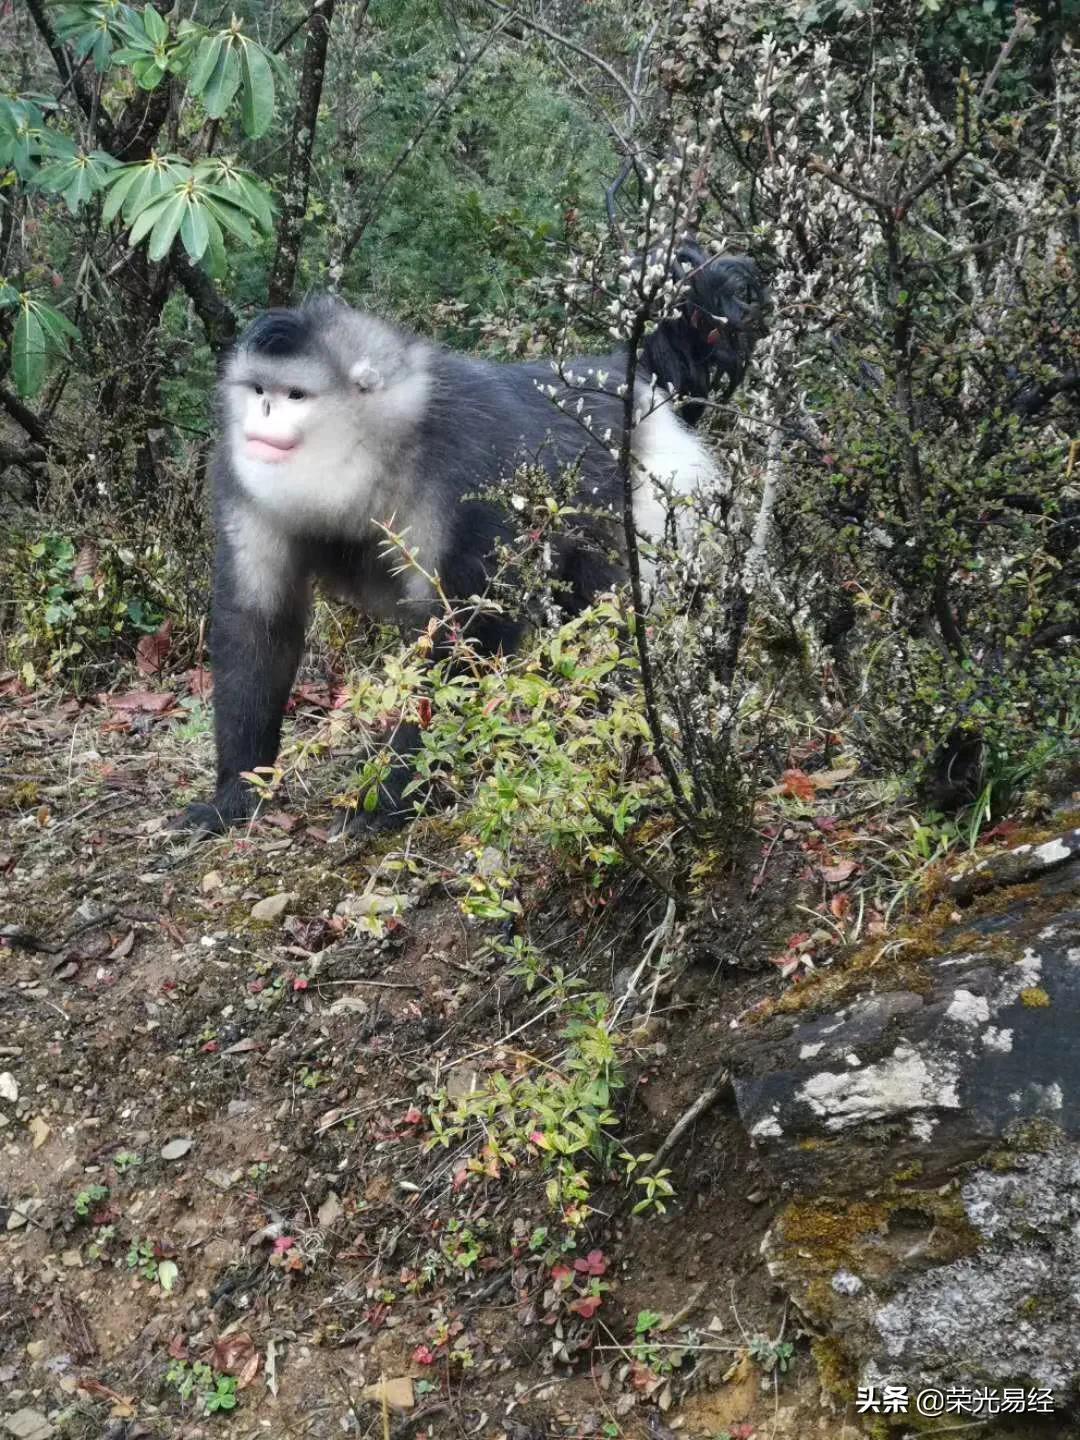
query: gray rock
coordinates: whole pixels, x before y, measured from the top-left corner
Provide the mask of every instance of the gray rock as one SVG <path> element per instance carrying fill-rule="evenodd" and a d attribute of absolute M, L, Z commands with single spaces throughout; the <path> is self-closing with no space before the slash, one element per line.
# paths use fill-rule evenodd
<path fill-rule="evenodd" d="M 46 1440 L 56 1433 L 54 1427 L 41 1412 L 30 1408 L 23 1408 L 4 1418 L 4 1427 L 7 1433 L 19 1440 Z"/>
<path fill-rule="evenodd" d="M 761 1244 L 768 1269 L 813 1323 L 832 1338 L 851 1378 L 865 1385 L 900 1384 L 913 1393 L 933 1387 L 1044 1387 L 1064 1406 L 1080 1387 L 1080 926 L 1080 866 L 1054 860 L 1034 894 L 1027 890 L 1008 905 L 983 901 L 959 922 L 944 928 L 930 953 L 896 947 L 806 988 L 797 1003 L 736 1034 L 730 1059 L 738 1110 L 776 1183 L 791 1197 Z M 983 1434 L 1014 1434 L 994 1423 Z"/>

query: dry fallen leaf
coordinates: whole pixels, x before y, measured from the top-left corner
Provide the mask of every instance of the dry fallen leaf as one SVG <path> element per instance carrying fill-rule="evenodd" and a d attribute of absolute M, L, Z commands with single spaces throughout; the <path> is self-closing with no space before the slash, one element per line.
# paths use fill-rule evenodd
<path fill-rule="evenodd" d="M 238 1391 L 247 1387 L 256 1376 L 260 1362 L 259 1354 L 250 1335 L 246 1332 L 236 1332 L 219 1337 L 212 1346 L 212 1362 L 214 1370 L 236 1377 Z"/>
<path fill-rule="evenodd" d="M 143 712 L 153 714 L 160 714 L 175 706 L 175 696 L 170 692 L 130 691 L 122 694 L 98 693 L 99 702 L 111 709 L 127 713 Z"/>
<path fill-rule="evenodd" d="M 381 1404 L 385 1403 L 389 1408 L 399 1410 L 409 1410 L 415 1407 L 415 1397 L 413 1381 L 410 1377 L 397 1377 L 381 1380 L 364 1388 L 362 1398 Z"/>
<path fill-rule="evenodd" d="M 252 907 L 250 914 L 252 919 L 272 921 L 279 918 L 296 898 L 295 894 L 291 892 L 282 892 L 264 898 L 256 902 Z"/>
<path fill-rule="evenodd" d="M 135 933 L 132 929 L 123 937 L 105 958 L 110 961 L 120 960 L 127 957 L 133 949 L 135 938 Z"/>
<path fill-rule="evenodd" d="M 834 789 L 840 784 L 849 779 L 855 774 L 857 766 L 853 764 L 839 767 L 830 770 L 814 772 L 810 777 L 814 787 L 818 791 Z"/>
<path fill-rule="evenodd" d="M 171 648 L 172 620 L 167 618 L 156 633 L 142 636 L 136 645 L 136 663 L 138 671 L 141 675 L 150 676 L 160 673 Z"/>
<path fill-rule="evenodd" d="M 780 793 L 785 794 L 806 802 L 812 801 L 815 797 L 815 788 L 811 777 L 804 771 L 800 769 L 789 769 L 782 772 L 779 789 Z"/>
<path fill-rule="evenodd" d="M 820 867 L 820 874 L 827 883 L 834 884 L 840 884 L 851 878 L 858 868 L 857 862 L 850 860 L 841 860 L 832 865 Z"/>

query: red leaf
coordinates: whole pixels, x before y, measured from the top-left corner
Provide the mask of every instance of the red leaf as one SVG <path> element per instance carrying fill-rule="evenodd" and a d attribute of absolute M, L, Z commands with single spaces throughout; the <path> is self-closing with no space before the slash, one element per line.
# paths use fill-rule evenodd
<path fill-rule="evenodd" d="M 806 802 L 810 802 L 815 798 L 816 792 L 813 782 L 804 770 L 798 769 L 789 769 L 782 772 L 780 785 L 781 793 L 786 794 Z"/>
<path fill-rule="evenodd" d="M 579 1315 L 584 1319 L 591 1319 L 603 1303 L 603 1296 L 589 1295 L 580 1298 L 570 1303 L 569 1310 Z"/>
<path fill-rule="evenodd" d="M 171 619 L 166 619 L 156 633 L 142 636 L 136 645 L 136 665 L 139 673 L 145 676 L 155 675 L 160 673 L 171 648 L 171 638 L 173 623 Z"/>
<path fill-rule="evenodd" d="M 415 1363 L 426 1365 L 432 1365 L 435 1361 L 436 1357 L 433 1351 L 427 1345 L 419 1345 L 414 1350 L 412 1354 L 412 1358 Z"/>
<path fill-rule="evenodd" d="M 295 1247 L 296 1243 L 296 1238 L 288 1235 L 282 1235 L 275 1238 L 273 1246 L 274 1253 L 279 1254 L 283 1254 Z"/>
<path fill-rule="evenodd" d="M 331 709 L 334 697 L 328 684 L 314 682 L 303 682 L 294 688 L 290 701 L 290 709 L 301 703 L 312 708 L 325 709 Z"/>
<path fill-rule="evenodd" d="M 421 728 L 426 730 L 430 727 L 432 716 L 432 705 L 430 699 L 423 697 L 418 702 L 417 706 L 418 720 Z"/>
<path fill-rule="evenodd" d="M 292 988 L 294 992 L 301 991 L 305 991 L 309 988 L 310 982 L 308 978 L 303 976 L 298 976 L 293 979 Z"/>
<path fill-rule="evenodd" d="M 421 1110 L 415 1106 L 410 1106 L 406 1112 L 401 1123 L 408 1126 L 415 1126 L 423 1123 L 423 1114 Z"/>
<path fill-rule="evenodd" d="M 851 908 L 852 899 L 849 893 L 839 893 L 831 897 L 829 904 L 830 913 L 837 919 L 843 919 Z"/>
<path fill-rule="evenodd" d="M 577 1258 L 574 1262 L 574 1268 L 578 1273 L 587 1274 L 591 1276 L 601 1276 L 607 1272 L 607 1262 L 601 1250 L 595 1248 L 584 1258 Z"/>

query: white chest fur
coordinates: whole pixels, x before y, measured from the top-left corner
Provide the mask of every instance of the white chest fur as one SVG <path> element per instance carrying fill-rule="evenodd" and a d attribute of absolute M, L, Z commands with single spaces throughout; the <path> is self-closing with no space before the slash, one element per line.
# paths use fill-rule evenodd
<path fill-rule="evenodd" d="M 281 527 L 294 533 L 352 535 L 360 524 L 366 531 L 379 473 L 373 456 L 354 437 L 327 440 L 316 438 L 306 441 L 295 458 L 274 463 L 246 456 L 241 440 L 232 444 L 234 472 L 247 495 Z"/>
<path fill-rule="evenodd" d="M 655 482 L 659 482 L 681 496 L 690 496 L 715 487 L 719 479 L 719 467 L 698 435 L 679 418 L 670 404 L 663 404 L 644 417 L 635 427 L 632 442 L 637 474 L 637 487 L 635 497 L 635 517 L 639 532 L 655 541 L 663 536 L 668 508 L 662 490 Z"/>

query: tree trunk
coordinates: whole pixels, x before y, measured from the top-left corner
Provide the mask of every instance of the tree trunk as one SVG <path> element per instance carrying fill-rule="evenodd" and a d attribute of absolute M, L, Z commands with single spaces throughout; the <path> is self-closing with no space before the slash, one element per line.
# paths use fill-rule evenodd
<path fill-rule="evenodd" d="M 271 306 L 288 305 L 291 301 L 296 279 L 310 184 L 311 166 L 331 25 L 336 0 L 323 0 L 313 11 L 309 20 L 298 99 L 294 116 L 281 224 L 277 249 L 269 283 L 269 302 Z"/>

